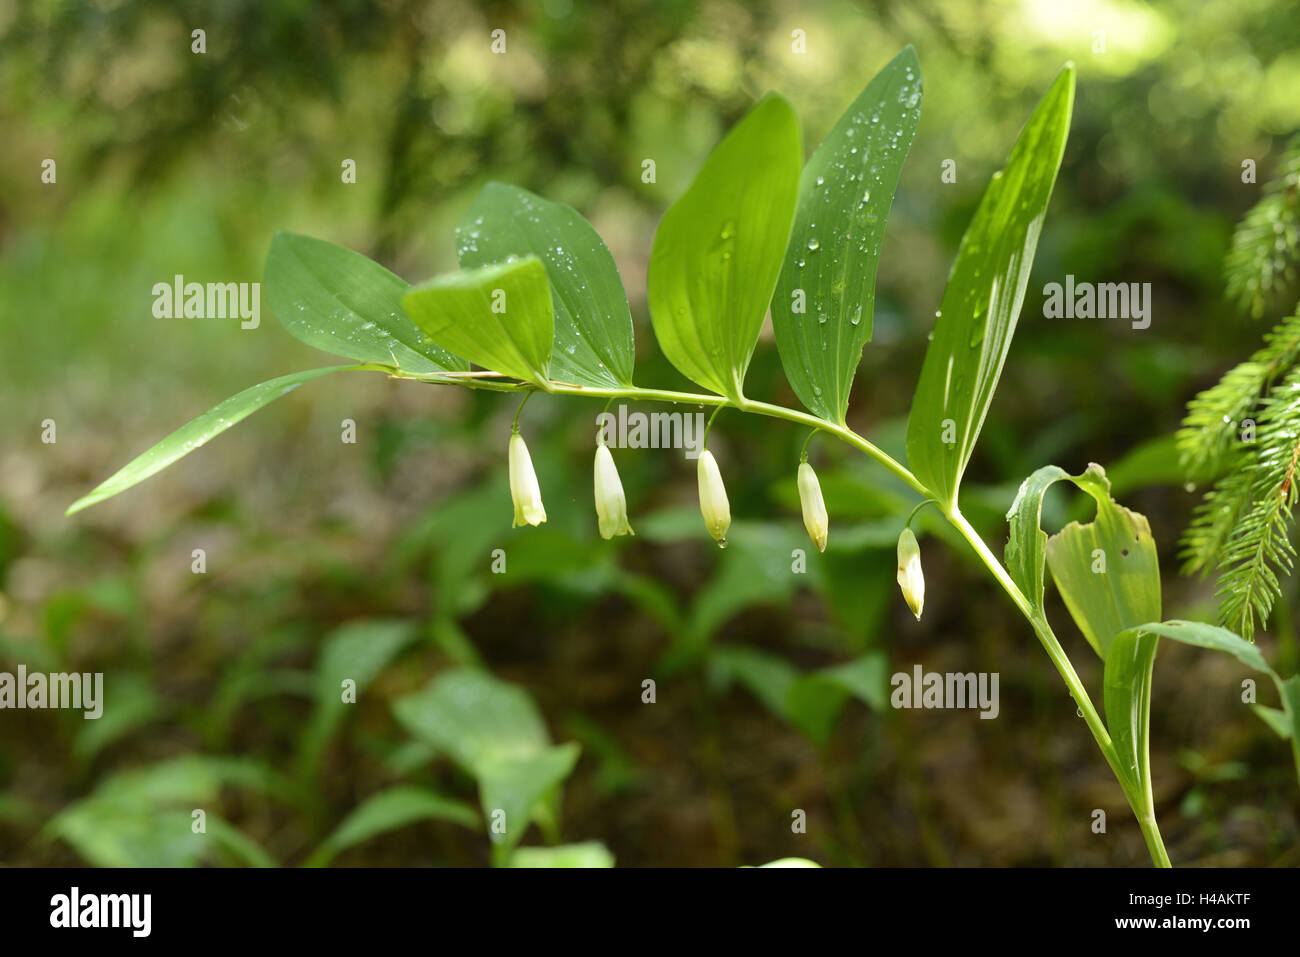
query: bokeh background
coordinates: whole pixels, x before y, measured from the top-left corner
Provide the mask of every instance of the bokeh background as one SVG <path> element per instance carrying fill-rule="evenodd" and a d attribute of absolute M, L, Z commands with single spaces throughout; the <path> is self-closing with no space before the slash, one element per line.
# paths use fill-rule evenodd
<path fill-rule="evenodd" d="M 1268 323 L 1245 320 L 1223 302 L 1222 262 L 1235 221 L 1260 195 L 1239 173 L 1250 158 L 1264 181 L 1300 120 L 1300 19 L 1291 0 L 740 2 L 721 0 L 500 2 L 0 2 L 0 667 L 105 672 L 107 712 L 97 723 L 72 712 L 0 712 L 0 864 L 304 862 L 353 808 L 392 786 L 417 787 L 474 808 L 473 777 L 394 718 L 393 704 L 452 667 L 480 666 L 534 698 L 553 741 L 582 745 L 555 828 L 524 843 L 602 841 L 620 865 L 738 865 L 798 854 L 826 865 L 1142 865 L 1147 854 L 1121 794 L 1031 631 L 961 543 L 923 516 L 926 616 L 916 623 L 896 592 L 892 548 L 912 496 L 880 470 L 826 441 L 812 447 L 832 515 L 831 548 L 794 576 L 789 550 L 806 547 L 793 481 L 804 431 L 724 412 L 711 434 L 736 515 L 732 549 L 716 550 L 697 516 L 694 467 L 673 451 L 618 452 L 637 538 L 599 540 L 589 490 L 595 408 L 577 400 L 534 398 L 523 416 L 551 520 L 540 529 L 511 530 L 504 456 L 515 399 L 359 375 L 305 386 L 141 487 L 69 519 L 65 507 L 150 444 L 224 397 L 265 378 L 333 361 L 286 335 L 269 313 L 252 332 L 231 321 L 154 319 L 151 286 L 180 272 L 193 281 L 258 281 L 274 230 L 289 229 L 361 250 L 412 282 L 455 267 L 453 228 L 483 183 L 501 179 L 573 205 L 592 221 L 617 258 L 638 328 L 638 383 L 689 387 L 658 353 L 645 311 L 645 268 L 655 225 L 723 132 L 768 88 L 796 105 L 810 150 L 870 77 L 907 42 L 917 46 L 926 86 L 921 124 L 892 211 L 880 270 L 875 335 L 860 366 L 849 423 L 897 455 L 926 340 L 960 234 L 1034 104 L 1066 59 L 1080 69 L 1073 126 L 1012 353 L 963 490 L 967 515 L 997 548 L 1018 482 L 1042 464 L 1107 466 L 1119 501 L 1148 515 L 1161 550 L 1166 617 L 1213 619 L 1212 585 L 1178 575 L 1177 540 L 1200 493 L 1181 476 L 1170 438 L 1189 398 L 1255 349 Z M 1166 642 L 1156 663 L 1151 756 L 1160 822 L 1175 864 L 1300 864 L 1299 792 L 1286 747 L 1241 704 L 1237 662 Z M 865 661 L 869 669 L 1000 672 L 1002 713 L 893 711 L 868 682 L 827 725 L 802 725 L 782 695 L 799 674 Z M 336 865 L 480 865 L 490 861 L 485 835 L 454 820 L 421 820 L 340 851 Z M 1153 283 L 1153 323 L 1141 332 L 1118 320 L 1044 320 L 1042 287 L 1070 273 L 1080 280 Z M 381 646 L 360 702 L 339 714 L 328 705 L 339 654 Z M 1291 586 L 1259 644 L 1284 675 L 1298 663 Z M 796 405 L 767 334 L 746 382 L 749 395 Z M 1097 701 L 1101 667 L 1053 595 L 1048 613 Z M 194 806 L 221 822 L 219 840 L 193 842 L 185 825 Z M 1087 513 L 1057 490 L 1044 511 L 1048 529 Z M 509 573 L 490 574 L 491 549 L 507 549 Z M 191 573 L 192 549 L 207 550 L 207 574 Z M 358 442 L 340 442 L 342 419 L 356 420 Z M 43 159 L 57 160 L 57 183 L 41 183 Z M 356 160 L 357 183 L 340 182 L 342 160 Z M 1092 833 L 1093 809 L 1108 812 L 1107 834 Z M 807 834 L 791 832 L 792 810 L 807 812 Z M 489 50 L 495 28 L 506 30 L 507 54 Z M 207 54 L 190 52 L 195 28 L 206 30 Z M 657 703 L 641 703 L 644 679 L 657 681 Z M 645 157 L 656 159 L 657 183 L 641 182 Z M 956 160 L 957 182 L 940 182 L 943 160 Z M 57 443 L 41 442 L 43 420 L 57 422 Z M 792 31 L 805 30 L 807 53 L 792 52 Z"/>

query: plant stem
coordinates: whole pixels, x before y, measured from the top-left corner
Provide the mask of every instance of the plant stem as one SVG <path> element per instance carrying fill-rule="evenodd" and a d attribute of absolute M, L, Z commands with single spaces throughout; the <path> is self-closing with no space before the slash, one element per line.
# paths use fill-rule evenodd
<path fill-rule="evenodd" d="M 1065 682 L 1098 746 L 1124 792 L 1141 830 L 1154 864 L 1159 867 L 1171 867 L 1155 818 L 1149 773 L 1145 773 L 1146 785 L 1130 784 L 1121 766 L 1110 736 L 1067 655 L 1044 617 L 1035 613 L 1023 593 L 997 558 L 959 510 L 955 508 L 945 516 L 962 535 L 1031 625 L 1045 650 Z"/>
<path fill-rule="evenodd" d="M 1129 781 L 1108 732 L 1070 660 L 1043 615 L 1037 613 L 1004 566 L 955 505 L 950 509 L 935 501 L 949 522 L 964 537 L 993 577 L 1029 623 L 1065 683 L 1097 745 L 1124 792 L 1140 828 L 1155 866 L 1171 867 L 1155 818 L 1149 771 L 1144 774 L 1146 785 Z M 551 394 L 722 407 L 731 406 L 741 411 L 780 419 L 832 434 L 868 455 L 926 499 L 933 499 L 933 493 L 899 462 L 852 429 L 794 409 L 744 398 L 733 400 L 721 396 L 632 387 L 601 388 L 551 382 Z M 459 380 L 456 384 L 502 391 L 532 390 L 532 384 L 477 380 Z M 415 375 L 378 366 L 366 366 L 402 378 L 411 378 L 448 385 L 447 377 Z M 1145 746 L 1143 760 L 1148 760 Z"/>

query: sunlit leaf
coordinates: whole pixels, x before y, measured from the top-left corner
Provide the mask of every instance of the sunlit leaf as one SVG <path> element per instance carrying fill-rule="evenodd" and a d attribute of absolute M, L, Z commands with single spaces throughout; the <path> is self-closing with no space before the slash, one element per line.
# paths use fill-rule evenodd
<path fill-rule="evenodd" d="M 656 336 L 666 357 L 688 378 L 715 393 L 738 398 L 779 273 L 794 214 L 802 155 L 799 121 L 786 101 L 771 93 L 754 106 L 713 151 L 686 193 L 666 212 L 655 235 L 649 266 L 647 295 Z"/>
<path fill-rule="evenodd" d="M 771 308 L 775 336 L 787 377 L 803 404 L 820 417 L 843 423 L 853 379 L 865 344 L 872 336 L 876 275 L 886 223 L 902 167 L 912 143 L 921 110 L 921 74 L 915 50 L 909 45 L 878 73 L 845 112 L 805 166 L 800 181 L 798 207 L 787 253 Z"/>
<path fill-rule="evenodd" d="M 592 226 L 570 206 L 545 200 L 524 189 L 500 183 L 489 183 L 479 194 L 455 232 L 460 265 L 467 269 L 533 254 L 543 261 L 549 280 L 554 312 L 554 345 L 549 373 L 554 380 L 600 387 L 632 385 L 634 355 L 633 327 L 627 297 L 612 255 Z"/>
<path fill-rule="evenodd" d="M 912 472 L 947 507 L 955 506 L 958 488 L 988 410 L 1013 337 L 1041 228 L 1063 153 L 1071 115 L 1074 90 L 1074 68 L 1068 65 L 1032 114 L 1002 171 L 995 174 L 961 243 L 942 301 L 913 402 L 908 424 L 907 455 Z"/>
<path fill-rule="evenodd" d="M 1047 563 L 1058 589 L 1078 627 L 1103 661 L 1108 660 L 1108 647 L 1117 634 L 1142 623 L 1159 620 L 1161 612 L 1161 585 L 1157 552 L 1147 518 L 1118 505 L 1109 497 L 1108 486 L 1101 482 L 1084 487 L 1097 501 L 1096 519 L 1085 525 L 1073 521 L 1049 539 L 1046 550 Z"/>
<path fill-rule="evenodd" d="M 536 256 L 529 256 L 507 263 L 491 265 L 438 277 L 412 288 L 402 299 L 402 306 L 413 321 L 435 341 L 483 368 L 546 387 L 552 351 L 554 323 L 551 294 L 544 265 Z"/>

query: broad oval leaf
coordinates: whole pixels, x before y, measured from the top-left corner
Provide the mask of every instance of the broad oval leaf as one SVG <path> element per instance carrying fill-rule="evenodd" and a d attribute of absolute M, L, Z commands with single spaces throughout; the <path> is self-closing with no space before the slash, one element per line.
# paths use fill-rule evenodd
<path fill-rule="evenodd" d="M 365 370 L 363 365 L 318 368 L 275 378 L 249 388 L 225 400 L 180 428 L 137 457 L 89 493 L 72 504 L 65 513 L 69 515 L 120 493 L 145 480 L 201 446 L 274 400 L 294 390 L 303 383 L 337 371 Z"/>
<path fill-rule="evenodd" d="M 498 759 L 536 754 L 550 746 L 550 737 L 541 715 L 531 698 L 523 689 L 501 681 L 478 668 L 462 668 L 444 672 L 423 690 L 399 699 L 393 707 L 396 717 L 408 730 L 450 756 L 469 773 L 479 777 L 488 766 Z"/>
<path fill-rule="evenodd" d="M 445 348 L 463 356 L 482 368 L 548 388 L 553 332 L 552 301 L 544 265 L 536 256 L 529 256 L 511 262 L 485 266 L 439 277 L 412 288 L 402 299 L 402 305 L 415 324 Z"/>
<path fill-rule="evenodd" d="M 401 310 L 401 296 L 410 288 L 408 283 L 363 255 L 325 241 L 281 231 L 274 237 L 264 273 L 268 301 L 278 321 L 291 335 L 318 349 L 357 360 L 395 365 L 407 371 L 424 374 L 469 369 L 466 361 L 444 350 L 422 333 Z"/>
<path fill-rule="evenodd" d="M 1108 484 L 1081 485 L 1097 502 L 1096 520 L 1085 525 L 1073 521 L 1049 539 L 1046 550 L 1047 565 L 1066 605 L 1081 631 L 1102 660 L 1108 660 L 1108 649 L 1115 636 L 1142 623 L 1159 619 L 1161 611 L 1161 587 L 1157 551 L 1146 517 L 1116 504 L 1109 496 Z"/>
<path fill-rule="evenodd" d="M 959 484 L 988 410 L 1013 336 L 1041 228 L 1063 153 L 1071 115 L 1075 81 L 1073 65 L 1066 67 L 1032 114 L 1002 171 L 995 173 L 962 240 L 942 301 L 913 402 L 908 424 L 907 455 L 912 472 L 947 508 L 955 507 Z"/>
<path fill-rule="evenodd" d="M 912 143 L 921 111 L 922 83 L 916 51 L 909 45 L 876 75 L 846 111 L 810 159 L 801 176 L 798 207 L 785 260 L 771 308 L 775 336 L 786 375 L 803 404 L 819 417 L 843 424 L 852 383 L 864 347 L 872 335 L 876 275 L 886 223 L 902 167 Z"/>
<path fill-rule="evenodd" d="M 505 812 L 506 833 L 493 832 L 494 858 L 501 863 L 522 837 L 532 819 L 545 823 L 554 821 L 556 796 L 563 779 L 572 771 L 581 750 L 575 743 L 553 746 L 541 714 L 527 692 L 476 668 L 460 668 L 443 673 L 423 690 L 398 700 L 392 707 L 397 719 L 410 731 L 448 755 L 477 780 L 482 808 L 490 815 L 497 810 Z"/>
<path fill-rule="evenodd" d="M 649 264 L 647 294 L 654 330 L 665 356 L 688 378 L 715 393 L 737 399 L 771 299 L 789 237 L 797 197 L 802 151 L 799 122 L 787 101 L 771 93 L 754 106 L 713 151 L 689 188 L 666 212 L 655 235 Z"/>
<path fill-rule="evenodd" d="M 567 205 L 546 200 L 522 188 L 494 182 L 485 185 L 455 232 L 461 268 L 471 268 L 534 254 L 543 261 L 549 279 L 554 311 L 554 344 L 550 374 L 554 380 L 597 387 L 632 386 L 634 358 L 634 336 L 629 304 L 614 259 L 600 236 L 584 218 Z"/>

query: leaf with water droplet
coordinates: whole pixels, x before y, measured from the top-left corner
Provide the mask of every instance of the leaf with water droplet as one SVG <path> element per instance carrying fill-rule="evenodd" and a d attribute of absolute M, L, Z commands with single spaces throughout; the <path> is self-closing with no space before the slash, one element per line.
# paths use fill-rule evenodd
<path fill-rule="evenodd" d="M 774 329 L 785 373 L 803 404 L 820 417 L 843 423 L 851 385 L 865 345 L 871 338 L 876 274 L 885 224 L 904 160 L 919 120 L 921 81 L 915 51 L 909 46 L 899 53 L 861 92 L 808 162 L 801 179 L 799 207 L 791 239 L 791 250 L 801 255 L 788 258 L 771 305 Z M 803 290 L 808 300 L 821 299 L 819 322 L 801 322 L 795 290 Z M 917 97 L 911 106 L 898 102 L 901 91 Z M 893 136 L 900 136 L 901 149 L 886 150 Z M 863 189 L 870 168 L 872 187 Z"/>
<path fill-rule="evenodd" d="M 268 302 L 278 321 L 291 335 L 313 347 L 355 360 L 398 365 L 406 371 L 424 374 L 468 369 L 468 362 L 429 342 L 401 310 L 401 298 L 410 287 L 405 281 L 363 255 L 325 241 L 282 231 L 275 235 L 265 268 L 264 283 Z"/>
<path fill-rule="evenodd" d="M 633 328 L 627 297 L 611 253 L 591 225 L 570 206 L 546 200 L 522 188 L 494 182 L 482 188 L 457 231 L 458 260 L 464 269 L 536 255 L 544 264 L 550 285 L 554 318 L 554 346 L 550 375 L 556 380 L 599 387 L 632 385 L 634 358 Z"/>
<path fill-rule="evenodd" d="M 530 255 L 514 261 L 479 267 L 441 276 L 412 288 L 401 301 L 410 318 L 436 342 L 459 353 L 481 367 L 550 389 L 549 371 L 554 345 L 552 299 L 545 268 L 537 257 Z"/>
<path fill-rule="evenodd" d="M 1065 68 L 1034 111 L 1013 148 L 1004 170 L 994 175 L 963 238 L 946 287 L 911 408 L 907 438 L 908 463 L 914 474 L 947 508 L 955 505 L 960 481 L 988 411 L 1013 336 L 1039 235 L 1067 138 L 1074 93 L 1074 67 Z"/>
<path fill-rule="evenodd" d="M 758 103 L 712 152 L 690 187 L 664 215 L 653 241 L 646 290 L 654 329 L 662 351 L 679 371 L 705 388 L 733 398 L 741 396 L 744 376 L 758 339 L 787 244 L 796 201 L 802 148 L 798 121 L 787 102 L 771 94 Z"/>

